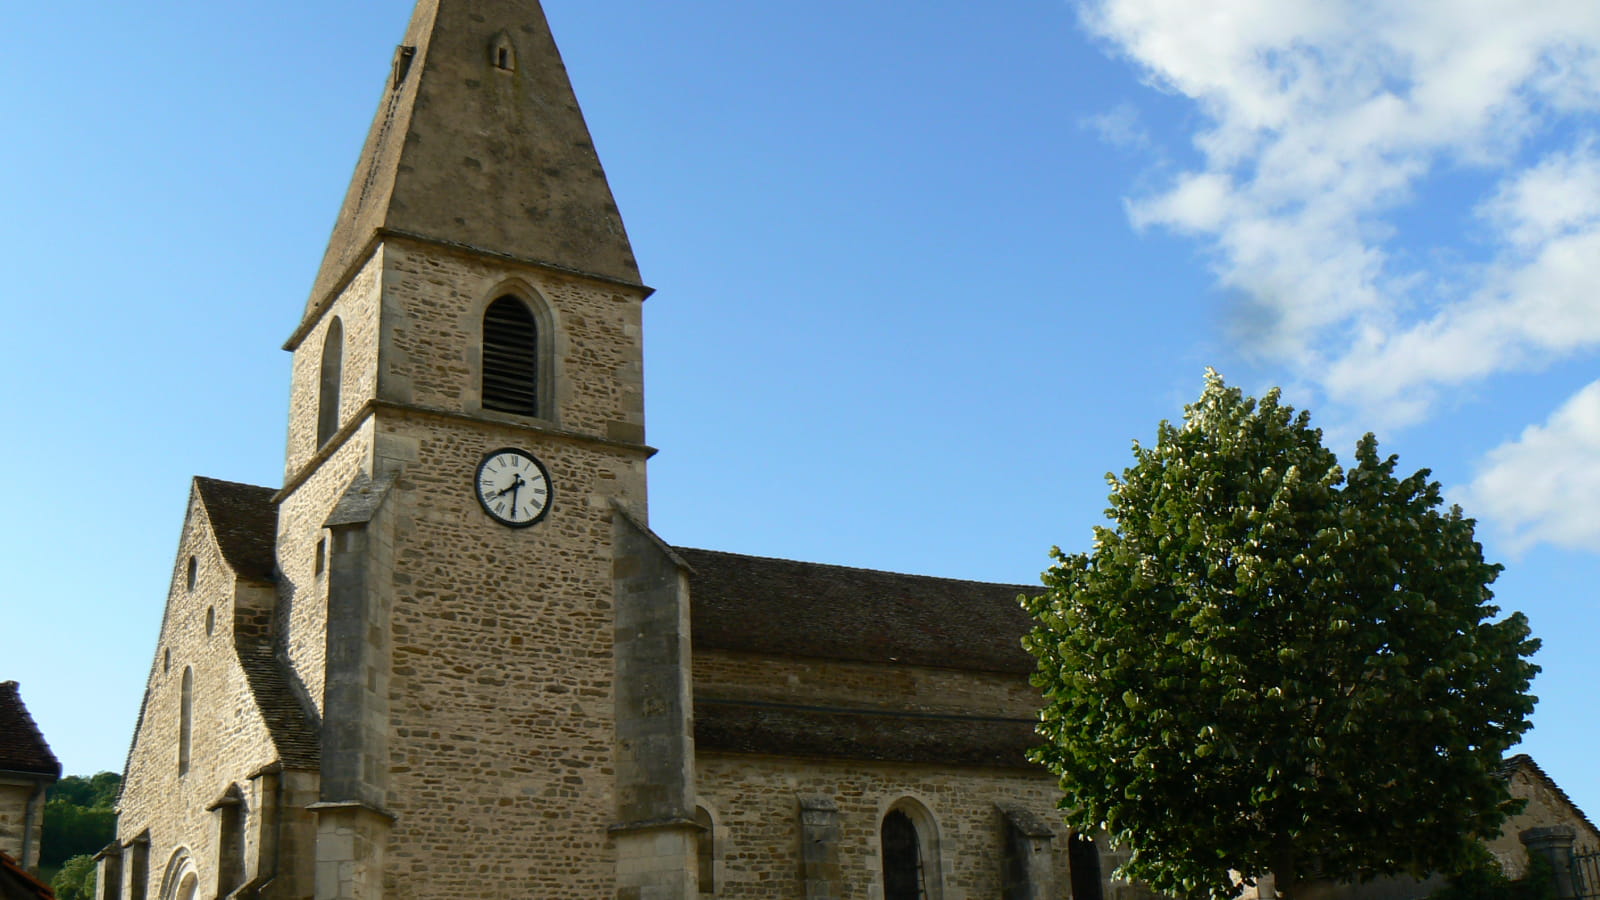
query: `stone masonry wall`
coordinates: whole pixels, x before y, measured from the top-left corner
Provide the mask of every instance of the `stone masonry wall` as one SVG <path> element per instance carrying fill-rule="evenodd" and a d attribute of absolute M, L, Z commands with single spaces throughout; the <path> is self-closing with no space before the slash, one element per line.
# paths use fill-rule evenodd
<path fill-rule="evenodd" d="M 295 348 L 292 362 L 285 478 L 286 484 L 317 452 L 317 429 L 322 357 L 327 331 L 334 317 L 340 318 L 344 336 L 339 420 L 343 425 L 365 403 L 376 395 L 379 316 L 379 292 L 384 256 L 381 246 L 343 290 L 330 309 Z"/>
<path fill-rule="evenodd" d="M 255 706 L 233 645 L 234 603 L 240 587 L 217 547 L 201 504 L 193 494 L 179 550 L 156 656 L 147 687 L 142 721 L 129 757 L 118 821 L 118 838 L 126 842 L 148 829 L 150 840 L 148 897 L 157 897 L 164 868 L 176 852 L 186 848 L 198 862 L 203 896 L 215 891 L 217 880 L 216 856 L 217 814 L 205 810 L 236 782 L 245 790 L 247 858 L 256 858 L 260 803 L 247 776 L 276 759 L 276 751 Z M 192 742 L 188 772 L 180 774 L 178 757 L 181 681 L 186 668 L 193 672 Z M 189 557 L 196 559 L 196 580 L 192 591 L 187 584 Z"/>
<path fill-rule="evenodd" d="M 440 898 L 608 896 L 615 868 L 606 827 L 616 823 L 613 757 L 611 514 L 607 497 L 623 495 L 632 461 L 609 449 L 491 426 L 473 430 L 419 416 L 384 422 L 387 443 L 415 445 L 416 456 L 397 485 L 403 499 L 397 518 L 391 627 L 392 657 L 389 808 L 396 816 L 388 856 L 387 896 Z M 544 522 L 521 530 L 498 525 L 482 511 L 471 491 L 477 462 L 489 450 L 510 445 L 527 448 L 548 466 L 554 488 L 553 507 Z"/>
<path fill-rule="evenodd" d="M 287 651 L 293 669 L 320 717 L 323 708 L 326 656 L 327 601 L 327 560 L 330 548 L 323 547 L 323 571 L 317 569 L 318 545 L 328 539 L 328 531 L 323 526 L 334 506 L 357 474 L 371 469 L 376 426 L 370 418 L 281 501 L 278 514 L 277 560 L 280 573 L 278 595 L 280 627 L 287 627 Z"/>
<path fill-rule="evenodd" d="M 24 844 L 37 849 L 40 835 L 37 823 L 29 841 L 25 834 L 29 802 L 38 791 L 37 782 L 7 781 L 0 775 L 0 851 L 22 862 Z"/>
<path fill-rule="evenodd" d="M 717 896 L 731 898 L 802 897 L 798 796 L 825 796 L 838 803 L 840 900 L 882 900 L 880 829 L 882 820 L 893 804 L 908 799 L 924 808 L 935 824 L 939 884 L 930 884 L 930 900 L 977 900 L 1001 896 L 1006 823 L 996 804 L 1021 805 L 1049 822 L 1058 822 L 1054 781 L 1048 774 L 874 763 L 807 761 L 760 757 L 704 756 L 698 759 L 697 780 L 702 804 L 713 814 L 716 830 Z M 1070 884 L 1065 827 L 1059 826 L 1052 847 L 1058 891 Z M 1139 888 L 1105 879 L 1105 897 L 1109 900 L 1130 900 L 1150 896 Z M 1118 859 L 1102 851 L 1102 874 L 1108 877 Z"/>
<path fill-rule="evenodd" d="M 315 547 L 326 515 L 357 471 L 398 474 L 385 505 L 383 536 L 393 563 L 367 580 L 388 612 L 388 764 L 377 780 L 386 786 L 385 810 L 395 817 L 383 849 L 385 896 L 396 898 L 597 897 L 613 894 L 616 863 L 608 827 L 616 823 L 613 756 L 611 498 L 643 515 L 645 449 L 615 442 L 641 439 L 639 294 L 392 239 L 382 247 L 380 360 L 374 417 L 294 488 L 280 509 L 279 563 L 294 598 L 292 651 L 308 690 L 321 701 L 326 588 L 314 574 Z M 477 408 L 482 309 L 507 290 L 549 306 L 551 367 L 558 373 L 557 408 L 537 420 Z M 529 450 L 548 467 L 554 488 L 548 518 L 529 529 L 504 528 L 485 515 L 472 493 L 476 468 L 485 453 L 509 445 Z M 296 378 L 310 386 L 320 361 L 320 322 L 297 351 Z M 291 430 L 314 431 L 315 415 L 301 414 Z M 362 293 L 359 278 L 333 308 Z M 359 315 L 343 312 L 348 338 Z"/>
<path fill-rule="evenodd" d="M 566 430 L 623 441 L 644 442 L 641 307 L 639 291 L 604 286 L 532 267 L 517 266 L 393 239 L 384 248 L 384 349 L 379 394 L 383 399 L 439 410 L 461 411 L 509 423 L 524 423 L 528 418 L 481 410 L 479 366 L 483 312 L 490 302 L 509 292 L 544 308 L 549 318 L 545 348 L 553 354 L 554 407 L 541 418 Z M 635 499 L 643 516 L 643 491 Z"/>

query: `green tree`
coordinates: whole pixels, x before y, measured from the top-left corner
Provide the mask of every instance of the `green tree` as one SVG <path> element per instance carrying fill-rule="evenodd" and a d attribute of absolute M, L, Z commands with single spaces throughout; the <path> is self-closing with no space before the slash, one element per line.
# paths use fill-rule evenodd
<path fill-rule="evenodd" d="M 92 857 L 87 855 L 79 855 L 67 860 L 51 882 L 51 887 L 58 900 L 93 900 L 96 886 L 96 865 Z"/>
<path fill-rule="evenodd" d="M 1039 731 L 1048 741 L 1032 755 L 1062 778 L 1064 817 L 1078 828 L 1103 827 L 1133 854 L 1120 873 L 1179 897 L 1227 898 L 1270 871 L 1289 898 L 1303 878 L 1354 880 L 1400 872 L 1457 872 L 1471 860 L 1473 838 L 1493 834 L 1513 807 L 1498 771 L 1503 754 L 1530 726 L 1533 640 L 1520 612 L 1497 622 L 1489 588 L 1501 567 L 1487 563 L 1460 508 L 1445 509 L 1427 470 L 1397 479 L 1394 457 L 1381 458 L 1370 433 L 1357 445 L 1355 466 L 1346 473 L 1310 422 L 1270 392 L 1257 403 L 1208 370 L 1205 390 L 1178 427 L 1162 422 L 1155 447 L 1134 446 L 1135 464 L 1110 481 L 1110 527 L 1097 528 L 1092 552 L 1054 555 L 1043 595 L 1022 600 L 1037 625 L 1024 642 L 1040 663 L 1033 682 L 1045 692 Z"/>
<path fill-rule="evenodd" d="M 95 854 L 113 839 L 115 832 L 116 813 L 113 808 L 121 780 L 115 773 L 101 772 L 91 777 L 67 776 L 52 786 L 46 797 L 41 844 L 41 866 L 51 868 L 63 865 L 69 858 Z"/>
<path fill-rule="evenodd" d="M 82 807 L 110 807 L 114 806 L 121 783 L 121 777 L 114 772 L 104 771 L 91 776 L 68 776 L 60 780 L 49 789 L 48 800 L 63 800 Z"/>

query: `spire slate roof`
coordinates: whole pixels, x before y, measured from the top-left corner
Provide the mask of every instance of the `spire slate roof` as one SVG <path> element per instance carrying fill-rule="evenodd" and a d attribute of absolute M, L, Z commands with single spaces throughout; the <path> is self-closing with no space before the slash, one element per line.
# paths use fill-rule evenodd
<path fill-rule="evenodd" d="M 420 0 L 399 50 L 310 297 L 308 316 L 334 291 L 380 231 L 397 232 L 535 262 L 635 285 L 641 280 L 623 224 L 538 0 Z"/>
<path fill-rule="evenodd" d="M 61 776 L 61 766 L 20 698 L 18 682 L 12 681 L 0 682 L 0 771 L 4 771 L 44 775 L 53 779 Z"/>

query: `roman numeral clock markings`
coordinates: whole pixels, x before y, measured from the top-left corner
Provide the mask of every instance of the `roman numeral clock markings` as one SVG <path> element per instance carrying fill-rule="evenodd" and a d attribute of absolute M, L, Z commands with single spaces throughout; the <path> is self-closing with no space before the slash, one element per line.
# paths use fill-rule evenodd
<path fill-rule="evenodd" d="M 526 451 L 514 448 L 502 448 L 485 455 L 478 465 L 475 479 L 476 495 L 485 512 L 500 524 L 512 527 L 528 527 L 543 519 L 551 505 L 553 492 L 548 472 L 542 463 Z"/>

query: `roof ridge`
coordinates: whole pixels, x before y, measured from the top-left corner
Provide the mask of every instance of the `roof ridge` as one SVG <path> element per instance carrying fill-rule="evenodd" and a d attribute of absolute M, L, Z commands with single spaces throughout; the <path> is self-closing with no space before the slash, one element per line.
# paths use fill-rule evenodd
<path fill-rule="evenodd" d="M 677 552 L 714 554 L 726 557 L 781 563 L 827 569 L 858 572 L 921 580 L 995 587 L 1013 587 L 1042 590 L 1042 585 L 1029 585 L 1012 582 L 999 582 L 949 576 L 932 575 L 883 569 L 877 569 L 833 563 L 826 563 L 783 557 L 777 557 L 672 545 L 672 549 Z"/>

